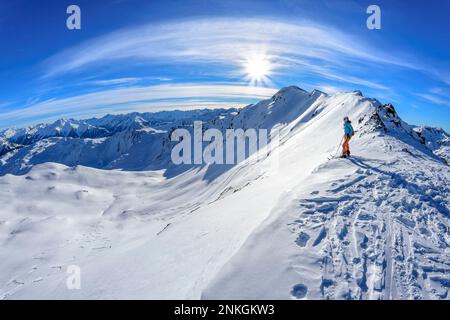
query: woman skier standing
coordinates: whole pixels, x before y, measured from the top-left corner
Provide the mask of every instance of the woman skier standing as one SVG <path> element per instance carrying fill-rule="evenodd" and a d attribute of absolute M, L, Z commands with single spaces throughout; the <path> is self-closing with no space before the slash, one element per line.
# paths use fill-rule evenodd
<path fill-rule="evenodd" d="M 354 134 L 354 130 L 352 126 L 351 122 L 347 116 L 344 119 L 344 139 L 343 146 L 342 157 L 346 158 L 346 157 L 350 156 L 350 153 L 349 142 Z"/>

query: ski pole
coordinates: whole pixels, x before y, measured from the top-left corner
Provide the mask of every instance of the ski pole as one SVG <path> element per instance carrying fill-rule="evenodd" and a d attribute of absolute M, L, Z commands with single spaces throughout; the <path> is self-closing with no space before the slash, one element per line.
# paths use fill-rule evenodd
<path fill-rule="evenodd" d="M 336 151 L 334 155 L 336 157 L 337 154 L 344 140 L 344 136 L 343 136 Z"/>

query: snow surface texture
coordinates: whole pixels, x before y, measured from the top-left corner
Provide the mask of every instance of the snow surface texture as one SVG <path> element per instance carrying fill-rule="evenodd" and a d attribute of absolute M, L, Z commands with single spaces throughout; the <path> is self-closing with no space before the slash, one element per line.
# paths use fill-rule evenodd
<path fill-rule="evenodd" d="M 402 121 L 393 107 L 365 97 L 360 92 L 342 93 L 329 96 L 319 91 L 307 92 L 294 86 L 281 90 L 272 98 L 239 110 L 205 110 L 148 114 L 109 115 L 100 119 L 58 121 L 53 124 L 0 132 L 0 299 L 39 298 L 43 299 L 116 298 L 161 299 L 270 298 L 287 299 L 449 299 L 450 279 L 450 199 L 449 136 L 441 129 L 413 127 Z M 191 130 L 193 120 L 203 120 L 206 128 L 280 128 L 281 143 L 277 148 L 251 157 L 238 165 L 176 166 L 170 162 L 170 132 L 181 127 Z M 351 142 L 352 158 L 327 160 L 336 150 L 342 135 L 342 120 L 348 114 L 357 132 Z M 66 270 L 71 264 L 81 267 L 81 290 L 68 290 Z"/>

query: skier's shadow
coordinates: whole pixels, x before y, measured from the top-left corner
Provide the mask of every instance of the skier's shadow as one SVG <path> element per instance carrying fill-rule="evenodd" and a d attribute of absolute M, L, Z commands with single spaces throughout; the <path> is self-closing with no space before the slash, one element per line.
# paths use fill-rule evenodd
<path fill-rule="evenodd" d="M 390 175 L 390 173 L 382 170 L 378 168 L 368 164 L 360 159 L 362 158 L 351 156 L 353 157 L 348 158 L 352 163 L 359 167 L 363 169 L 366 169 L 374 171 L 378 173 L 386 175 Z M 366 160 L 368 160 L 367 158 Z"/>

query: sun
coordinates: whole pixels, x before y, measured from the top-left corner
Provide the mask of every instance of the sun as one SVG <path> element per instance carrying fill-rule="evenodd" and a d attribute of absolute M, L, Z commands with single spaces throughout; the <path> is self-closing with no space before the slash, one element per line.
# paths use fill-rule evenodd
<path fill-rule="evenodd" d="M 272 64 L 267 56 L 263 54 L 259 54 L 257 55 L 253 55 L 249 57 L 245 60 L 244 66 L 244 70 L 246 77 L 252 85 L 267 84 L 273 67 Z"/>

